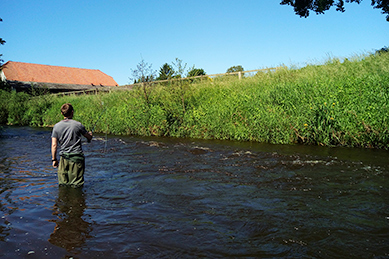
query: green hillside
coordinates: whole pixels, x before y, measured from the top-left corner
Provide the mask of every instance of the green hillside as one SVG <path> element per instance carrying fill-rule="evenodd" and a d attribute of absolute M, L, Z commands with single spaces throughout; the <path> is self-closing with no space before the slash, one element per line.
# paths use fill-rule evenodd
<path fill-rule="evenodd" d="M 43 126 L 50 126 L 62 119 L 59 113 L 60 107 L 64 102 L 71 102 L 75 108 L 75 119 L 80 121 L 90 130 L 105 108 L 106 111 L 96 125 L 96 131 L 128 135 L 183 137 L 207 139 L 222 139 L 287 144 L 298 143 L 329 146 L 371 147 L 389 149 L 388 117 L 389 113 L 389 53 L 385 52 L 380 54 L 368 55 L 344 60 L 332 59 L 321 65 L 309 65 L 300 69 L 281 68 L 275 72 L 261 73 L 239 80 L 234 76 L 216 78 L 199 81 L 184 81 L 174 82 L 163 85 L 155 84 L 137 87 L 130 91 L 118 91 L 98 95 L 66 96 L 61 97 L 45 95 L 33 98 L 26 94 L 1 91 L 0 95 L 3 101 L 0 105 L 0 122 L 9 124 Z"/>

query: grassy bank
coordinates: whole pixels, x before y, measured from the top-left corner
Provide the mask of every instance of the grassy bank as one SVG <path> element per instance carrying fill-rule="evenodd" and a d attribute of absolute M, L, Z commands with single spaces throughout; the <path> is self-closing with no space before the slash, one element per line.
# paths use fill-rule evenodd
<path fill-rule="evenodd" d="M 0 104 L 0 122 L 4 123 L 40 126 L 50 126 L 60 120 L 59 107 L 66 102 L 71 102 L 75 108 L 75 119 L 80 120 L 90 130 L 106 107 L 106 111 L 97 124 L 96 131 L 118 134 L 149 135 L 266 142 L 282 144 L 299 143 L 328 146 L 371 147 L 389 149 L 388 115 L 389 111 L 389 56 L 387 52 L 380 55 L 366 55 L 341 62 L 337 59 L 332 59 L 321 65 L 310 65 L 300 69 L 283 69 L 270 73 L 260 73 L 255 76 L 239 80 L 234 77 L 218 78 L 201 82 L 186 82 L 164 85 L 156 85 L 137 88 L 131 91 L 120 91 L 107 94 L 63 97 L 45 96 L 31 98 L 27 95 L 1 91 L 0 96 L 2 100 L 9 100 Z"/>

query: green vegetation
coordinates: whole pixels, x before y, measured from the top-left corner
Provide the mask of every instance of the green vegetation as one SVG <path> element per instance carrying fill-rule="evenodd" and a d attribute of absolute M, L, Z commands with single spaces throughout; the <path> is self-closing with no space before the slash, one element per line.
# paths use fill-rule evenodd
<path fill-rule="evenodd" d="M 375 54 L 343 60 L 332 59 L 321 65 L 309 65 L 300 69 L 283 68 L 273 72 L 261 72 L 254 76 L 239 80 L 235 77 L 224 77 L 194 81 L 176 81 L 161 85 L 151 81 L 130 91 L 119 91 L 96 95 L 70 96 L 44 96 L 30 98 L 25 94 L 0 91 L 1 100 L 11 100 L 0 104 L 0 122 L 39 126 L 51 126 L 63 118 L 59 115 L 60 106 L 66 102 L 71 102 L 75 108 L 75 119 L 81 121 L 90 130 L 105 107 L 106 112 L 96 125 L 96 131 L 118 134 L 149 135 L 161 136 L 265 142 L 283 144 L 297 143 L 330 146 L 372 147 L 376 148 L 389 149 L 389 52 L 381 52 Z"/>
<path fill-rule="evenodd" d="M 4 39 L 0 38 L 0 45 L 4 45 L 6 42 Z M 4 61 L 2 58 L 1 60 L 2 54 L 0 54 L 0 66 L 2 66 L 2 62 L 4 62 Z M 0 17 L 0 22 L 2 22 L 3 21 Z"/>
<path fill-rule="evenodd" d="M 172 79 L 174 76 L 175 71 L 174 70 L 170 64 L 166 63 L 160 68 L 159 74 L 159 78 L 158 76 L 157 80 L 165 80 Z"/>
<path fill-rule="evenodd" d="M 240 65 L 236 66 L 233 66 L 227 69 L 226 73 L 242 72 L 244 71 L 244 68 Z"/>
<path fill-rule="evenodd" d="M 191 70 L 188 73 L 187 77 L 192 77 L 206 75 L 206 71 L 205 73 L 204 69 L 199 68 L 195 68 L 194 65 Z"/>

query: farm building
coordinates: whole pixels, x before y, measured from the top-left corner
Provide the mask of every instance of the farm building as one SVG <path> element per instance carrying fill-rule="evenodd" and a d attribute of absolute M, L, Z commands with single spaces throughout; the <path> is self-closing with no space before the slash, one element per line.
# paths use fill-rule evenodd
<path fill-rule="evenodd" d="M 12 88 L 18 91 L 24 91 L 33 87 L 47 89 L 51 92 L 63 92 L 96 89 L 107 87 L 119 86 L 118 85 L 115 80 L 110 76 L 96 69 L 85 69 L 68 67 L 45 65 L 20 62 L 9 61 L 1 67 L 0 74 L 0 79 L 7 82 Z"/>

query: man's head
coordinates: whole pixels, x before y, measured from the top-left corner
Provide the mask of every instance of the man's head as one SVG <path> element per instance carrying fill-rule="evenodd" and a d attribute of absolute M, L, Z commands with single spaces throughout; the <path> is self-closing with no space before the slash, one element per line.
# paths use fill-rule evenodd
<path fill-rule="evenodd" d="M 71 117 L 72 117 L 73 113 L 74 109 L 73 111 L 73 107 L 70 103 L 66 103 L 61 106 L 61 112 L 63 116 L 68 118 Z"/>

